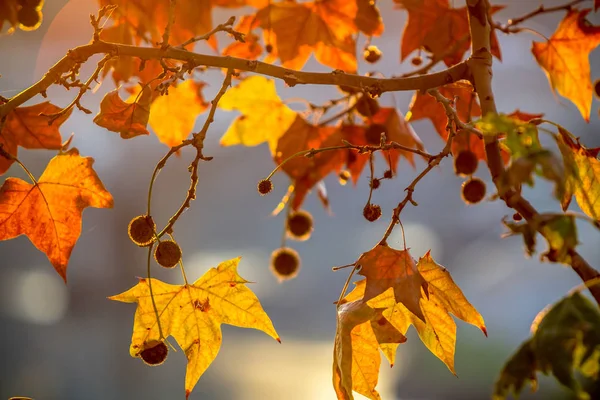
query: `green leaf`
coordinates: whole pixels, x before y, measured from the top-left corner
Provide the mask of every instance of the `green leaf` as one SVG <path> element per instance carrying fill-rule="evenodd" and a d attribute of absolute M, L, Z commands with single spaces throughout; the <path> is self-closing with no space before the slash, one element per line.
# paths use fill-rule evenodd
<path fill-rule="evenodd" d="M 523 122 L 504 114 L 488 114 L 476 122 L 476 127 L 483 132 L 484 135 L 500 135 L 504 137 L 503 144 L 509 149 L 514 159 L 536 153 L 543 150 L 539 140 L 537 127 L 531 123 Z"/>
<path fill-rule="evenodd" d="M 562 154 L 567 175 L 566 191 L 563 197 L 562 206 L 564 211 L 568 208 L 573 194 L 574 195 L 580 208 L 585 214 L 600 222 L 600 160 L 597 159 L 600 148 L 589 149 L 581 145 L 578 140 L 574 140 L 572 134 L 560 127 L 557 139 L 558 146 Z"/>
<path fill-rule="evenodd" d="M 531 383 L 533 390 L 537 387 L 536 371 L 540 371 L 546 374 L 552 373 L 560 383 L 573 390 L 578 399 L 586 399 L 590 398 L 574 375 L 575 370 L 588 378 L 597 379 L 599 366 L 598 362 L 600 355 L 600 309 L 578 291 L 556 303 L 541 317 L 536 317 L 536 321 L 541 319 L 537 328 L 532 325 L 533 336 L 521 345 L 505 365 L 495 385 L 494 392 L 494 400 L 505 399 L 512 391 L 517 397 L 527 382 Z"/>
<path fill-rule="evenodd" d="M 506 399 L 511 392 L 518 396 L 526 384 L 530 383 L 532 392 L 537 390 L 536 365 L 535 355 L 531 345 L 533 340 L 529 339 L 521 345 L 518 349 L 505 364 L 495 385 L 494 389 L 493 400 L 497 400 Z"/>
<path fill-rule="evenodd" d="M 571 260 L 570 251 L 578 245 L 577 232 L 574 215 L 556 214 L 547 213 L 549 214 L 541 214 L 534 220 L 517 223 L 504 220 L 503 223 L 511 231 L 503 237 L 521 234 L 524 240 L 527 254 L 530 256 L 535 253 L 536 239 L 536 234 L 539 230 L 542 232 L 548 244 L 548 250 L 541 255 L 541 259 L 546 259 L 552 262 L 558 262 L 566 264 L 570 264 Z"/>
<path fill-rule="evenodd" d="M 581 365 L 591 358 L 600 347 L 600 314 L 598 307 L 578 292 L 562 300 L 553 307 L 542 320 L 533 338 L 533 346 L 538 365 L 538 369 L 545 373 L 551 372 L 560 383 L 570 388 L 581 398 L 589 398 L 573 375 L 574 369 L 581 370 Z M 594 371 L 586 367 L 586 374 Z"/>

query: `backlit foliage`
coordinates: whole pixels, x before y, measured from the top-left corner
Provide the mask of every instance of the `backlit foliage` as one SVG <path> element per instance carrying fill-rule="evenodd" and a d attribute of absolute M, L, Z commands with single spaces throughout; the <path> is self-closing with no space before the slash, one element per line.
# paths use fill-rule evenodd
<path fill-rule="evenodd" d="M 237 270 L 240 258 L 224 261 L 191 283 L 184 269 L 185 252 L 174 238 L 179 218 L 192 204 L 204 165 L 214 157 L 205 154 L 204 142 L 215 119 L 229 114 L 234 118 L 220 137 L 221 146 L 244 146 L 274 160 L 274 170 L 255 173 L 259 195 L 271 194 L 274 174 L 282 173 L 290 180 L 282 200 L 267 196 L 285 226 L 280 245 L 272 253 L 269 267 L 281 284 L 303 273 L 300 253 L 288 245 L 288 240 L 308 241 L 324 223 L 302 209 L 306 199 L 314 193 L 328 213 L 341 201 L 355 201 L 368 222 L 390 221 L 380 240 L 350 264 L 332 269 L 350 271 L 336 303 L 336 333 L 333 348 L 333 386 L 338 399 L 352 399 L 354 391 L 374 400 L 380 398 L 377 388 L 382 353 L 392 366 L 396 361 L 396 351 L 412 325 L 427 348 L 454 374 L 457 328 L 452 315 L 478 328 L 487 336 L 484 320 L 446 270 L 428 253 L 415 261 L 407 248 L 393 249 L 387 242 L 393 230 L 401 228 L 406 209 L 419 203 L 418 185 L 433 168 L 449 168 L 463 180 L 451 193 L 440 193 L 440 207 L 445 196 L 459 196 L 474 208 L 486 201 L 503 201 L 512 211 L 503 221 L 508 236 L 522 236 L 526 255 L 535 255 L 540 235 L 548 246 L 539 256 L 545 261 L 570 266 L 583 280 L 596 302 L 600 304 L 600 274 L 578 253 L 577 218 L 600 229 L 600 148 L 587 148 L 576 135 L 546 116 L 512 108 L 510 113 L 498 111 L 492 87 L 493 63 L 502 61 L 501 36 L 531 32 L 530 22 L 542 14 L 562 13 L 562 19 L 549 39 L 532 42 L 531 55 L 548 78 L 550 90 L 571 101 L 587 123 L 592 117 L 592 97 L 599 92 L 598 77 L 591 74 L 589 55 L 600 43 L 600 27 L 587 20 L 600 6 L 600 0 L 577 0 L 550 7 L 542 5 L 521 16 L 504 21 L 498 15 L 511 9 L 488 0 L 469 0 L 465 6 L 449 0 L 394 0 L 394 15 L 381 15 L 382 0 L 98 0 L 98 14 L 90 16 L 94 34 L 70 51 L 33 85 L 8 98 L 0 96 L 0 175 L 13 174 L 20 167 L 30 181 L 6 176 L 0 188 L 0 241 L 26 235 L 66 282 L 70 255 L 80 235 L 84 208 L 113 208 L 113 199 L 92 167 L 94 159 L 80 155 L 60 129 L 73 112 L 96 113 L 91 122 L 127 140 L 140 141 L 152 133 L 168 148 L 151 172 L 145 213 L 132 219 L 127 230 L 133 243 L 147 252 L 147 264 L 140 267 L 137 285 L 109 299 L 136 304 L 129 355 L 154 366 L 166 361 L 172 337 L 187 357 L 185 392 L 188 397 L 221 348 L 221 324 L 258 329 L 280 342 L 270 318 Z M 590 397 L 572 371 L 597 380 L 600 349 L 600 314 L 597 306 L 576 291 L 536 319 L 534 332 L 505 365 L 493 391 L 496 400 L 518 392 L 528 383 L 537 384 L 536 372 L 551 373 L 581 398 Z M 183 201 L 164 226 L 157 226 L 152 217 L 153 186 L 161 169 L 185 147 L 194 151 L 189 163 L 190 186 L 181 189 Z M 43 22 L 44 0 L 8 0 L 0 2 L 0 32 L 9 35 L 17 29 L 34 31 Z M 377 38 L 402 15 L 407 18 L 399 40 L 400 62 L 410 61 L 410 72 L 390 77 L 372 69 L 388 58 Z M 338 95 L 322 104 L 279 96 L 276 80 L 291 88 L 310 84 L 313 91 L 325 85 L 338 87 Z M 558 212 L 540 212 L 523 196 L 523 185 L 533 186 L 542 179 L 551 183 Z M 368 199 L 330 199 L 323 180 L 334 174 L 340 183 L 369 188 Z M 37 179 L 18 158 L 21 150 L 44 149 L 56 153 Z M 382 208 L 376 198 L 383 192 L 400 193 L 389 180 L 414 175 L 393 209 Z M 412 122 L 428 119 L 439 137 L 439 149 L 429 152 Z M 175 285 L 150 277 L 157 265 L 180 270 L 185 284 Z M 73 101 L 62 107 L 42 98 L 52 86 L 61 86 L 73 92 Z M 111 89 L 91 111 L 80 102 L 100 81 Z M 408 107 L 386 105 L 381 94 L 408 90 L 414 94 Z M 213 98 L 205 98 L 207 70 L 219 71 L 223 77 Z M 487 186 L 479 175 L 485 162 L 494 180 Z M 232 14 L 227 21 L 213 21 L 215 9 Z M 308 71 L 305 66 L 312 56 L 322 72 Z M 96 62 L 90 75 L 82 76 L 82 66 Z M 573 196 L 582 213 L 568 212 Z M 209 53 L 198 52 L 198 42 L 208 45 Z M 549 136 L 553 147 L 540 140 L 540 132 Z M 354 288 L 347 293 L 355 274 L 365 278 L 353 282 Z"/>

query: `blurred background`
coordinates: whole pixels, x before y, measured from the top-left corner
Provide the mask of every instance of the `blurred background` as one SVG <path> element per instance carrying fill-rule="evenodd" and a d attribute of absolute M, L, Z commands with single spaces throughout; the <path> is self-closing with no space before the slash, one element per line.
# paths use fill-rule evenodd
<path fill-rule="evenodd" d="M 334 215 L 327 215 L 313 193 L 304 204 L 316 221 L 310 241 L 291 244 L 302 256 L 302 268 L 298 278 L 280 285 L 268 269 L 270 253 L 279 246 L 284 217 L 269 216 L 288 186 L 285 175 L 275 176 L 275 192 L 264 198 L 256 193 L 256 183 L 275 167 L 266 144 L 255 148 L 221 148 L 217 142 L 236 114 L 218 111 L 207 137 L 205 155 L 215 156 L 213 161 L 201 164 L 197 200 L 176 225 L 175 236 L 182 248 L 188 276 L 194 280 L 221 261 L 241 256 L 240 274 L 249 280 L 283 340 L 280 345 L 259 331 L 223 326 L 224 340 L 219 356 L 195 387 L 190 399 L 335 399 L 330 379 L 337 298 L 347 276 L 347 271 L 332 272 L 331 266 L 352 263 L 379 240 L 404 189 L 424 165 L 419 159 L 415 170 L 402 159 L 398 176 L 374 193 L 374 201 L 382 205 L 383 218 L 371 224 L 361 214 L 369 193 L 366 170 L 357 187 L 340 186 L 336 176 L 325 179 Z M 135 305 L 110 302 L 106 297 L 124 291 L 145 274 L 146 251 L 129 242 L 126 231 L 129 220 L 145 211 L 148 181 L 156 163 L 167 150 L 153 135 L 127 140 L 92 123 L 93 116 L 76 111 L 61 129 L 64 140 L 74 131 L 73 147 L 96 159 L 94 167 L 115 200 L 114 210 L 87 209 L 84 213 L 82 234 L 70 258 L 67 287 L 44 256 L 24 236 L 0 243 L 0 400 L 19 395 L 42 399 L 167 399 L 184 397 L 185 358 L 183 352 L 171 353 L 163 367 L 150 368 L 128 354 Z M 384 399 L 483 399 L 491 397 L 493 384 L 504 362 L 529 334 L 529 326 L 536 314 L 581 282 L 569 268 L 525 258 L 521 238 L 499 239 L 504 230 L 500 220 L 513 212 L 497 201 L 467 207 L 460 199 L 461 178 L 455 177 L 450 158 L 418 184 L 414 197 L 420 206 L 406 208 L 402 215 L 408 246 L 416 259 L 430 249 L 434 258 L 448 269 L 469 300 L 484 316 L 489 334 L 488 339 L 476 328 L 458 321 L 456 356 L 457 378 L 425 348 L 411 327 L 407 343 L 399 347 L 396 365 L 391 369 L 383 359 L 378 389 Z M 0 36 L 0 94 L 9 98 L 38 80 L 68 49 L 90 41 L 89 14 L 98 11 L 95 0 L 46 0 L 43 25 L 36 31 Z M 494 88 L 500 112 L 539 112 L 577 134 L 588 147 L 600 146 L 597 102 L 588 125 L 569 101 L 552 95 L 547 79 L 530 54 L 531 41 L 541 38 L 527 33 L 513 36 L 499 35 L 504 61 L 495 63 Z M 162 226 L 184 197 L 190 180 L 186 168 L 193 156 L 188 148 L 168 163 L 159 176 L 153 200 L 155 219 Z M 360 73 L 376 70 L 388 76 L 411 70 L 410 61 L 399 64 L 399 40 L 407 15 L 384 0 L 377 2 L 384 16 L 385 34 L 373 41 L 383 52 L 383 58 L 376 66 L 360 64 Z M 334 87 L 287 87 L 277 82 L 281 98 L 304 97 L 317 104 L 340 95 Z M 587 224 L 579 224 L 580 253 L 596 268 L 600 268 L 600 233 Z M 526 196 L 542 211 L 558 211 L 550 185 L 537 180 L 535 189 L 526 189 Z M 498 1 L 508 7 L 494 16 L 498 22 L 520 15 L 542 4 L 552 6 L 566 1 Z M 429 151 L 436 153 L 443 144 L 428 119 L 412 125 Z M 38 177 L 54 152 L 20 150 L 19 157 Z M 568 392 L 542 376 L 539 392 L 522 398 L 570 399 Z M 525 25 L 550 37 L 563 12 L 533 19 Z M 413 93 L 384 94 L 380 103 L 406 111 Z M 84 96 L 83 105 L 97 112 L 102 95 L 114 87 L 108 77 L 98 92 Z M 205 98 L 211 99 L 222 83 L 219 71 L 205 74 Z M 53 87 L 47 94 L 54 104 L 65 106 L 76 94 Z M 155 270 L 155 277 L 181 284 L 180 272 Z M 248 10 L 214 11 L 214 24 Z M 592 78 L 600 78 L 599 52 L 591 54 Z M 482 163 L 476 175 L 493 187 Z M 402 246 L 399 228 L 389 242 L 394 247 Z M 305 70 L 328 71 L 312 59 Z M 16 165 L 3 177 L 24 175 Z M 95 59 L 81 70 L 84 77 L 91 72 Z M 197 118 L 196 130 L 204 123 L 205 114 Z M 378 158 L 379 175 L 386 168 Z M 221 34 L 220 47 L 229 42 Z M 200 44 L 196 51 L 211 52 Z"/>

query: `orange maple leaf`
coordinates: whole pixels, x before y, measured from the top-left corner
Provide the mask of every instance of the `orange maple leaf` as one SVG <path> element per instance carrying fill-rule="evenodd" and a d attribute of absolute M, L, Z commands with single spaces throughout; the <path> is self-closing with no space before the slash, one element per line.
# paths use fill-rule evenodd
<path fill-rule="evenodd" d="M 334 150 L 319 153 L 311 157 L 300 156 L 293 158 L 284 164 L 282 170 L 293 180 L 294 192 L 291 205 L 294 210 L 299 209 L 311 188 L 331 172 L 340 170 L 345 161 L 345 156 L 342 151 Z M 275 162 L 279 164 L 299 151 L 341 145 L 342 136 L 339 128 L 330 126 L 320 127 L 310 124 L 298 115 L 294 122 L 278 141 L 274 157 Z"/>
<path fill-rule="evenodd" d="M 428 295 L 427 283 L 418 271 L 414 260 L 406 250 L 395 250 L 386 245 L 378 245 L 369 251 L 361 255 L 357 262 L 361 267 L 359 274 L 366 277 L 366 285 L 364 293 L 364 300 L 368 301 L 378 296 L 392 288 L 396 302 L 404 304 L 408 310 L 423 320 L 425 319 L 419 303 L 422 295 Z"/>
<path fill-rule="evenodd" d="M 121 137 L 125 139 L 129 139 L 141 135 L 150 135 L 146 127 L 150 116 L 150 107 L 152 91 L 148 86 L 144 86 L 140 93 L 136 96 L 133 103 L 128 103 L 122 100 L 119 95 L 118 89 L 112 91 L 106 94 L 100 105 L 100 110 L 94 119 L 94 123 L 111 131 L 120 133 Z"/>
<path fill-rule="evenodd" d="M 117 9 L 114 11 L 116 16 L 125 20 L 135 30 L 137 37 L 143 37 L 149 33 L 152 43 L 161 43 L 162 35 L 168 21 L 169 15 L 170 0 L 100 0 L 100 6 L 111 5 L 118 5 Z M 212 7 L 211 0 L 178 0 L 175 4 L 175 19 L 176 23 L 172 25 L 169 41 L 171 45 L 179 45 L 191 38 L 206 33 L 212 29 Z M 214 35 L 207 41 L 211 47 L 216 48 L 216 40 Z"/>
<path fill-rule="evenodd" d="M 536 59 L 547 75 L 553 90 L 572 101 L 577 107 L 584 119 L 589 123 L 593 96 L 589 58 L 589 53 L 600 44 L 600 26 L 593 26 L 587 21 L 586 15 L 592 10 L 588 9 L 580 10 L 572 9 L 567 14 L 549 40 L 544 43 L 534 42 L 532 46 L 532 52 Z"/>
<path fill-rule="evenodd" d="M 354 150 L 346 150 L 346 167 L 352 179 L 355 186 L 360 178 L 361 173 L 369 159 L 370 155 L 368 154 L 360 154 Z M 367 141 L 366 134 L 366 127 L 358 125 L 349 125 L 345 124 L 341 126 L 340 131 L 344 140 L 354 145 L 361 146 L 372 144 Z"/>
<path fill-rule="evenodd" d="M 143 61 L 137 57 L 125 56 L 118 56 L 107 61 L 102 70 L 102 77 L 105 77 L 111 70 L 113 80 L 118 87 L 121 82 L 129 82 L 133 76 L 138 77 L 140 83 L 147 84 L 154 90 L 162 80 L 156 79 L 164 70 L 159 60 L 150 59 Z M 100 39 L 107 42 L 134 45 L 139 45 L 140 40 L 135 34 L 135 30 L 123 17 L 114 22 L 113 26 L 103 29 L 100 34 Z M 170 60 L 161 60 L 168 65 L 172 66 Z M 169 77 L 172 73 L 168 71 L 165 75 L 165 79 Z M 153 99 L 160 94 L 153 92 Z"/>
<path fill-rule="evenodd" d="M 450 66 L 458 63 L 463 59 L 465 52 L 469 49 L 470 43 L 468 12 L 466 7 L 458 8 L 451 8 L 448 0 L 394 0 L 399 7 L 408 11 L 408 20 L 404 28 L 401 45 L 401 61 L 405 60 L 412 52 L 418 49 L 423 49 L 437 58 L 442 56 L 446 65 Z M 496 35 L 493 29 L 491 35 L 491 50 L 493 55 L 501 60 L 501 54 Z M 504 8 L 504 6 L 492 6 L 490 13 L 492 14 Z"/>
<path fill-rule="evenodd" d="M 313 51 L 319 62 L 332 68 L 352 72 L 357 71 L 357 64 L 355 50 L 355 41 L 352 35 L 358 31 L 354 21 L 358 8 L 355 2 L 342 0 L 327 0 L 322 1 L 302 3 L 286 2 L 271 4 L 257 12 L 256 17 L 265 32 L 265 36 L 272 39 L 273 50 L 271 56 L 279 58 L 283 66 L 300 71 Z"/>
<path fill-rule="evenodd" d="M 378 112 L 369 119 L 370 124 L 379 124 L 385 126 L 387 142 L 385 143 L 394 142 L 404 146 L 420 150 L 424 150 L 424 146 L 414 131 L 411 125 L 407 122 L 402 114 L 395 108 L 381 107 Z M 394 149 L 382 153 L 388 162 L 391 169 L 395 174 L 398 162 L 401 156 L 407 159 L 410 164 L 414 167 L 414 153 L 403 150 Z"/>
<path fill-rule="evenodd" d="M 58 112 L 62 109 L 48 102 L 44 102 L 35 105 L 24 107 L 18 107 L 9 113 L 0 132 L 0 146 L 2 146 L 4 151 L 16 157 L 18 152 L 18 145 L 27 149 L 50 149 L 57 150 L 61 148 L 62 142 L 61 135 L 58 128 L 70 117 L 71 109 L 62 115 L 49 124 L 49 118 L 43 114 L 50 115 Z M 4 174 L 14 161 L 0 156 L 0 175 Z"/>
<path fill-rule="evenodd" d="M 0 240 L 7 240 L 25 234 L 40 251 L 44 252 L 60 276 L 66 281 L 66 270 L 70 256 L 81 231 L 82 212 L 86 207 L 113 208 L 113 198 L 106 190 L 92 167 L 93 158 L 79 156 L 78 150 L 74 148 L 53 158 L 36 184 L 31 184 L 17 178 L 7 178 L 0 190 Z"/>
<path fill-rule="evenodd" d="M 429 119 L 433 124 L 436 131 L 445 142 L 448 138 L 448 132 L 446 128 L 448 121 L 444 107 L 433 97 L 427 94 L 416 92 L 413 97 L 406 119 L 412 122 L 422 119 Z M 475 92 L 469 83 L 461 81 L 439 88 L 440 93 L 446 98 L 454 100 L 454 106 L 461 121 L 466 122 L 470 121 L 475 117 L 481 116 L 481 109 Z M 452 154 L 455 155 L 462 151 L 472 151 L 476 156 L 478 160 L 487 160 L 483 140 L 479 138 L 473 133 L 460 130 L 454 138 L 451 149 Z M 505 163 L 509 163 L 510 155 L 503 147 L 500 152 Z"/>
<path fill-rule="evenodd" d="M 411 270 L 417 272 L 426 284 L 427 297 L 414 290 L 414 286 L 407 282 L 405 286 L 400 285 L 404 290 L 413 293 L 412 303 L 416 302 L 422 312 L 424 319 L 418 316 L 407 307 L 407 301 L 397 301 L 396 287 L 389 287 L 375 297 L 367 301 L 367 293 L 369 289 L 369 278 L 355 282 L 355 289 L 343 298 L 338 308 L 338 312 L 347 305 L 358 311 L 356 304 L 362 302 L 384 319 L 379 322 L 389 322 L 400 334 L 405 335 L 410 325 L 414 325 L 422 341 L 432 353 L 445 363 L 451 372 L 455 374 L 454 359 L 456 336 L 456 325 L 449 313 L 481 329 L 483 333 L 487 336 L 484 320 L 475 308 L 471 305 L 445 268 L 435 262 L 428 251 L 416 265 L 406 250 L 402 251 L 389 249 L 393 252 L 397 252 L 398 257 L 390 253 L 385 262 L 380 261 L 381 265 L 391 266 L 393 258 L 397 258 L 396 265 L 383 270 L 396 270 L 397 273 L 380 272 L 380 274 L 401 275 L 401 271 L 405 270 L 408 259 Z M 381 347 L 392 364 L 397 344 L 389 344 Z M 351 380 L 355 377 L 347 375 L 343 378 Z M 334 369 L 334 386 L 336 386 L 336 373 Z M 381 289 L 388 285 L 381 285 Z"/>

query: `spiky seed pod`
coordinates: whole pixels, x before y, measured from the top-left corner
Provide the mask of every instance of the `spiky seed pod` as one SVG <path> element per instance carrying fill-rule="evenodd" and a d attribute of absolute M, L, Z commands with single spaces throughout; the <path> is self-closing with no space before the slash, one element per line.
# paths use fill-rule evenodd
<path fill-rule="evenodd" d="M 512 217 L 514 221 L 518 222 L 522 220 L 523 219 L 522 215 L 518 212 L 515 212 Z"/>
<path fill-rule="evenodd" d="M 387 135 L 387 129 L 385 125 L 379 124 L 372 124 L 366 129 L 365 134 L 365 138 L 368 144 L 376 146 L 380 145 L 381 141 L 381 134 L 383 133 Z"/>
<path fill-rule="evenodd" d="M 421 65 L 423 61 L 422 57 L 420 56 L 415 56 L 415 57 L 411 59 L 411 61 L 412 65 L 417 67 Z"/>
<path fill-rule="evenodd" d="M 181 250 L 179 246 L 176 242 L 168 240 L 169 241 L 163 241 L 159 243 L 155 250 L 154 256 L 157 263 L 165 268 L 172 268 L 176 266 L 179 262 L 181 258 L 182 254 Z"/>
<path fill-rule="evenodd" d="M 286 228 L 288 237 L 300 241 L 304 241 L 310 238 L 313 228 L 313 220 L 312 216 L 309 212 L 302 210 L 298 210 L 300 211 L 292 212 L 288 217 L 286 223 Z"/>
<path fill-rule="evenodd" d="M 386 179 L 391 179 L 393 176 L 393 172 L 389 169 L 384 172 L 383 177 Z"/>
<path fill-rule="evenodd" d="M 357 100 L 356 110 L 359 114 L 365 117 L 369 118 L 378 113 L 380 109 L 380 106 L 377 100 L 372 98 L 368 95 L 364 95 Z"/>
<path fill-rule="evenodd" d="M 141 247 L 147 246 L 152 243 L 155 239 L 154 234 L 156 226 L 151 217 L 145 215 L 141 215 L 136 217 L 131 220 L 128 226 L 128 234 L 131 240 L 137 245 Z"/>
<path fill-rule="evenodd" d="M 274 275 L 281 281 L 292 279 L 297 275 L 300 268 L 300 258 L 298 254 L 293 248 L 283 247 L 271 252 L 270 268 Z"/>
<path fill-rule="evenodd" d="M 375 63 L 381 59 L 382 53 L 381 51 L 377 46 L 373 45 L 369 45 L 369 46 L 365 48 L 363 54 L 364 60 L 368 62 L 369 63 Z"/>
<path fill-rule="evenodd" d="M 363 215 L 368 221 L 373 222 L 380 218 L 382 214 L 381 208 L 379 205 L 375 204 L 367 203 L 369 204 L 366 204 L 363 210 Z"/>
<path fill-rule="evenodd" d="M 271 192 L 273 188 L 273 185 L 271 180 L 267 179 L 263 179 L 258 183 L 257 188 L 258 192 L 263 196 Z"/>
<path fill-rule="evenodd" d="M 271 52 L 272 54 L 273 49 L 273 45 L 269 43 L 265 47 L 266 52 L 270 54 Z"/>
<path fill-rule="evenodd" d="M 139 354 L 140 358 L 149 366 L 154 366 L 161 365 L 166 360 L 168 353 L 168 346 L 164 342 L 155 340 L 151 340 L 151 341 L 144 343 L 144 348 Z"/>
<path fill-rule="evenodd" d="M 381 184 L 380 179 L 374 178 L 370 183 L 371 188 L 374 190 L 378 189 L 379 188 Z"/>
<path fill-rule="evenodd" d="M 599 79 L 594 82 L 594 92 L 597 98 L 600 98 L 600 79 Z"/>
<path fill-rule="evenodd" d="M 33 30 L 37 28 L 40 24 L 42 16 L 41 12 L 34 7 L 26 6 L 22 6 L 17 12 L 17 18 L 20 24 L 20 28 L 23 30 Z"/>
<path fill-rule="evenodd" d="M 462 197 L 465 203 L 470 204 L 475 204 L 480 202 L 485 197 L 486 191 L 486 186 L 484 182 L 478 178 L 474 177 L 463 183 L 462 188 Z"/>
<path fill-rule="evenodd" d="M 463 150 L 456 155 L 454 159 L 454 167 L 456 175 L 463 176 L 468 176 L 473 174 L 477 169 L 478 165 L 478 161 L 477 157 L 473 151 L 467 150 Z"/>

